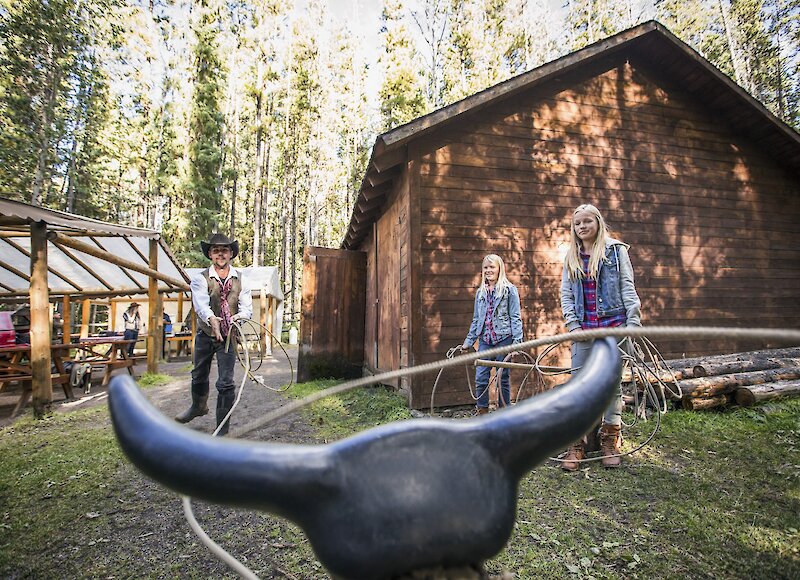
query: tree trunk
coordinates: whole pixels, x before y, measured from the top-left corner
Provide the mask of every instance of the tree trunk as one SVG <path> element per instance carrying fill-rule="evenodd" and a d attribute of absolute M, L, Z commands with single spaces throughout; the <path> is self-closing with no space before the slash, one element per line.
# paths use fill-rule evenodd
<path fill-rule="evenodd" d="M 262 252 L 261 241 L 261 226 L 263 191 L 263 178 L 262 173 L 263 161 L 262 157 L 263 153 L 262 101 L 262 94 L 259 90 L 256 100 L 256 111 L 255 115 L 256 131 L 256 156 L 255 163 L 253 213 L 254 222 L 253 225 L 253 264 L 257 266 L 264 265 L 261 256 Z"/>
<path fill-rule="evenodd" d="M 740 388 L 735 391 L 735 397 L 736 403 L 742 406 L 751 406 L 762 401 L 783 397 L 795 397 L 800 396 L 800 381 L 796 380 L 788 380 L 756 385 L 751 385 Z"/>
<path fill-rule="evenodd" d="M 45 102 L 42 107 L 42 112 L 40 116 L 39 139 L 39 150 L 37 156 L 37 162 L 31 200 L 33 206 L 42 206 L 43 187 L 47 170 L 47 159 L 50 142 L 49 128 L 53 119 L 57 88 L 60 82 L 60 73 L 56 66 L 52 45 L 49 49 L 49 57 L 50 73 L 49 86 L 44 89 Z"/>
<path fill-rule="evenodd" d="M 711 355 L 698 357 L 678 359 L 665 360 L 664 364 L 673 371 L 678 370 L 684 371 L 684 378 L 693 377 L 694 367 L 698 365 L 704 365 L 714 363 L 730 363 L 750 359 L 763 359 L 770 358 L 774 359 L 795 358 L 800 358 L 800 347 L 789 347 L 785 348 L 771 349 L 719 355 Z"/>
<path fill-rule="evenodd" d="M 261 173 L 263 183 L 262 192 L 260 221 L 263 232 L 263 237 L 264 243 L 261 244 L 261 260 L 258 265 L 264 265 L 266 262 L 267 249 L 265 244 L 266 240 L 271 240 L 272 236 L 271 224 L 268 218 L 269 205 L 270 201 L 269 188 L 269 176 L 271 148 L 271 140 L 267 134 L 264 147 L 264 165 Z M 272 112 L 272 101 L 270 97 L 269 105 L 267 109 L 267 115 L 271 118 Z"/>
<path fill-rule="evenodd" d="M 752 94 L 754 92 L 749 78 L 745 78 L 745 72 L 742 66 L 741 54 L 732 30 L 729 15 L 722 1 L 718 0 L 718 4 L 725 31 L 727 44 L 731 58 L 731 61 L 734 73 L 734 80 Z"/>
<path fill-rule="evenodd" d="M 43 221 L 30 224 L 31 238 L 30 268 L 31 270 L 30 301 L 31 323 L 30 328 L 32 384 L 32 393 L 34 416 L 41 420 L 50 409 L 52 402 L 51 349 L 51 327 L 49 315 L 48 263 L 47 244 L 47 226 Z"/>
<path fill-rule="evenodd" d="M 783 366 L 778 360 L 769 358 L 758 358 L 749 356 L 741 358 L 742 360 L 731 362 L 716 362 L 712 361 L 705 363 L 698 364 L 693 367 L 693 377 L 698 378 L 735 373 L 766 370 L 779 368 Z"/>
<path fill-rule="evenodd" d="M 669 384 L 674 384 L 677 379 L 679 381 L 685 378 L 685 374 L 679 370 L 675 370 L 673 371 L 661 371 L 656 375 L 649 373 L 645 373 L 644 379 L 651 383 L 663 382 Z M 626 369 L 622 375 L 622 382 L 630 382 L 633 378 L 630 369 Z M 637 379 L 641 378 L 641 375 L 637 372 L 636 377 Z"/>

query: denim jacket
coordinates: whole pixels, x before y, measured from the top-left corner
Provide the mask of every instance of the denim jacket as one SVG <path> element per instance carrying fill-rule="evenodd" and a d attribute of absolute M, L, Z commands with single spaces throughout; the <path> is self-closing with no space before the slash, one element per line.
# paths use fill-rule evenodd
<path fill-rule="evenodd" d="M 605 256 L 600 262 L 597 280 L 597 308 L 599 317 L 606 317 L 625 313 L 627 320 L 627 326 L 641 326 L 641 303 L 635 288 L 633 270 L 628 253 L 628 245 L 611 238 L 607 238 Z M 562 271 L 561 294 L 561 304 L 566 326 L 569 331 L 580 329 L 585 316 L 582 279 L 571 280 L 565 265 Z"/>
<path fill-rule="evenodd" d="M 504 338 L 511 335 L 514 343 L 522 342 L 523 338 L 519 296 L 518 291 L 514 285 L 509 284 L 505 293 L 498 301 L 494 309 L 492 319 L 495 332 L 498 338 Z M 473 318 L 468 335 L 464 342 L 464 347 L 470 347 L 483 335 L 488 303 L 487 297 L 479 289 L 475 297 Z"/>

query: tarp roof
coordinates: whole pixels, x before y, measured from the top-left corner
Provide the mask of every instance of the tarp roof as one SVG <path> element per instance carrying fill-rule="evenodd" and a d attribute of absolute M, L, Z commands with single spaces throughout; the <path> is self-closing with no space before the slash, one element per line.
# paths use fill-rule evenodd
<path fill-rule="evenodd" d="M 30 225 L 37 222 L 46 222 L 49 236 L 47 245 L 48 259 L 48 284 L 51 298 L 67 295 L 78 297 L 129 295 L 141 295 L 148 293 L 148 276 L 132 267 L 149 268 L 149 240 L 157 240 L 158 272 L 173 281 L 158 280 L 159 291 L 183 291 L 179 283 L 188 284 L 189 278 L 177 262 L 158 231 L 117 225 L 67 213 L 0 198 L 0 302 L 24 301 L 30 290 Z M 122 265 L 113 263 L 86 251 L 90 251 L 112 254 Z M 85 245 L 85 251 L 66 245 L 64 241 L 77 242 L 78 246 Z"/>

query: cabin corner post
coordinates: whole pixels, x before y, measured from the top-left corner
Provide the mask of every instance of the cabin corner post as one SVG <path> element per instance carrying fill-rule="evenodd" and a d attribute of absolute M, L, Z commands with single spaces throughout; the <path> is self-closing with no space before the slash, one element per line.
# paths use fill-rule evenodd
<path fill-rule="evenodd" d="M 31 256 L 30 306 L 31 318 L 30 328 L 32 385 L 32 400 L 35 418 L 42 418 L 50 409 L 52 401 L 51 352 L 50 348 L 51 336 L 51 325 L 49 315 L 49 302 L 47 246 L 47 224 L 41 221 L 30 223 L 31 239 Z"/>
<path fill-rule="evenodd" d="M 407 151 L 407 164 L 409 195 L 408 237 L 409 241 L 408 255 L 409 265 L 409 277 L 408 284 L 409 288 L 408 351 L 408 367 L 415 366 L 423 363 L 423 328 L 421 272 L 423 266 L 422 245 L 420 189 L 421 185 L 420 170 L 420 150 L 417 143 L 409 143 Z M 414 408 L 422 407 L 424 389 L 423 384 L 424 378 L 420 376 L 413 376 L 408 387 L 410 406 Z"/>

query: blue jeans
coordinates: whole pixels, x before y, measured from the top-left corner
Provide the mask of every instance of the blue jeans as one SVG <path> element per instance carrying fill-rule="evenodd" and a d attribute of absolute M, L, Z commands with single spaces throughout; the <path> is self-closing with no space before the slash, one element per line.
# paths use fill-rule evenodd
<path fill-rule="evenodd" d="M 621 426 L 621 414 L 623 406 L 623 402 L 621 388 L 621 376 L 616 391 L 616 395 L 604 413 L 603 418 L 603 424 Z M 594 341 L 573 341 L 571 349 L 571 365 L 573 369 L 578 369 L 584 365 L 589 356 Z M 622 348 L 629 352 L 629 341 L 625 338 Z"/>
<path fill-rule="evenodd" d="M 231 341 L 228 351 L 225 350 L 225 341 L 217 341 L 202 331 L 198 331 L 195 337 L 191 388 L 193 396 L 207 397 L 209 392 L 209 377 L 212 360 L 215 354 L 217 358 L 218 378 L 216 384 L 216 389 L 221 396 L 234 392 L 234 367 L 236 360 L 236 349 L 234 341 Z"/>
<path fill-rule="evenodd" d="M 476 368 L 476 389 L 478 397 L 477 404 L 477 408 L 488 408 L 489 402 L 489 392 L 488 385 L 491 371 L 491 367 L 480 366 Z M 495 372 L 500 372 L 500 382 L 498 407 L 506 407 L 510 405 L 510 370 L 497 368 Z M 512 344 L 513 338 L 510 336 L 493 345 L 489 345 L 483 342 L 482 337 L 479 341 L 479 352 Z M 488 358 L 481 357 L 487 360 L 503 361 L 506 355 L 500 355 Z"/>
<path fill-rule="evenodd" d="M 124 330 L 123 340 L 131 340 L 135 341 L 131 343 L 128 348 L 128 355 L 133 357 L 134 352 L 135 342 L 138 338 L 138 330 Z"/>

